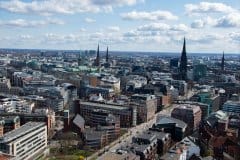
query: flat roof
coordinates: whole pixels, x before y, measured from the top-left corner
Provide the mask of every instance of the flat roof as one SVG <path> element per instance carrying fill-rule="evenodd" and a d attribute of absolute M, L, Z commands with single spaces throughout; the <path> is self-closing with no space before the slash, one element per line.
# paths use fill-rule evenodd
<path fill-rule="evenodd" d="M 173 123 L 177 124 L 178 127 L 182 128 L 186 128 L 187 126 L 188 125 L 184 122 L 175 118 L 168 116 L 163 116 L 161 117 L 157 120 L 156 125 L 161 124 L 169 124 Z"/>
<path fill-rule="evenodd" d="M 170 148 L 168 152 L 163 155 L 160 159 L 163 160 L 178 160 L 181 154 L 182 154 L 182 150 L 191 150 L 192 147 L 198 147 L 193 141 L 193 137 L 185 137 L 184 139 L 176 144 Z M 200 152 L 200 149 L 199 150 Z"/>
<path fill-rule="evenodd" d="M 138 156 L 133 153 L 129 152 L 130 153 L 121 153 L 123 154 L 115 153 L 107 152 L 104 156 L 97 158 L 100 160 L 119 160 L 130 159 L 134 159 L 138 157 Z"/>
<path fill-rule="evenodd" d="M 41 126 L 45 126 L 45 123 L 43 122 L 29 122 L 23 125 L 19 128 L 16 129 L 9 132 L 8 132 L 1 137 L 0 138 L 0 143 L 3 143 L 15 140 L 16 139 L 19 137 L 20 137 L 27 134 L 29 132 Z"/>
<path fill-rule="evenodd" d="M 150 140 L 150 142 L 154 141 L 156 139 L 156 135 L 152 132 L 151 131 L 148 131 L 144 132 L 141 134 L 134 137 L 134 138 L 141 139 L 145 139 Z"/>
<path fill-rule="evenodd" d="M 147 148 L 151 146 L 151 144 L 141 144 L 133 143 L 131 146 L 132 149 L 133 147 L 135 151 L 138 152 L 144 152 Z"/>
<path fill-rule="evenodd" d="M 84 102 L 80 101 L 80 104 L 83 105 L 94 106 L 102 108 L 110 109 L 123 110 L 129 109 L 129 107 L 123 106 L 121 106 L 109 104 L 96 103 L 92 102 Z"/>

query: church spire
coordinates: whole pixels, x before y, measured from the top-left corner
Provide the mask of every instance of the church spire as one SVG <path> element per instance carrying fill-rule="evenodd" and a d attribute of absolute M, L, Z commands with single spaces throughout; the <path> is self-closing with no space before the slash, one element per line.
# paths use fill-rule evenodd
<path fill-rule="evenodd" d="M 225 63 L 224 65 L 225 62 L 224 51 L 223 52 L 221 64 L 221 70 L 224 71 L 224 69 Z"/>
<path fill-rule="evenodd" d="M 99 45 L 98 43 L 97 54 L 95 61 L 95 66 L 100 66 L 100 60 L 99 49 Z"/>
<path fill-rule="evenodd" d="M 182 51 L 182 56 L 184 54 L 186 57 L 186 41 L 184 36 L 183 48 Z"/>
<path fill-rule="evenodd" d="M 109 59 L 108 49 L 108 45 L 107 47 L 106 56 L 106 63 L 108 63 Z"/>
<path fill-rule="evenodd" d="M 181 56 L 180 65 L 180 76 L 181 80 L 187 80 L 187 63 L 186 48 L 186 41 L 184 36 L 184 38 L 183 47 Z"/>

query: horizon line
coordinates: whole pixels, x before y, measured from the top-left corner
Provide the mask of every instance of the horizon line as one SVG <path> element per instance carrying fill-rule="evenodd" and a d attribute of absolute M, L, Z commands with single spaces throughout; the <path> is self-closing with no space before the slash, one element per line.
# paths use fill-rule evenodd
<path fill-rule="evenodd" d="M 92 50 L 93 51 L 98 49 L 42 49 L 20 48 L 0 48 L 0 50 L 37 50 L 42 51 L 40 50 L 45 51 L 88 51 Z M 134 51 L 130 50 L 132 51 L 122 50 L 109 50 L 109 52 L 128 52 L 137 53 L 135 52 L 144 53 L 170 53 L 168 54 L 175 53 L 181 53 L 181 51 L 177 52 L 179 51 Z M 205 51 L 207 52 L 203 51 L 205 52 L 186 52 L 189 54 L 200 54 L 198 53 L 203 54 L 222 54 L 223 52 L 223 51 L 219 52 Z M 237 52 L 228 52 L 224 51 L 224 55 L 225 54 L 240 54 L 240 51 L 239 53 Z M 107 52 L 104 50 L 100 50 L 100 52 Z"/>

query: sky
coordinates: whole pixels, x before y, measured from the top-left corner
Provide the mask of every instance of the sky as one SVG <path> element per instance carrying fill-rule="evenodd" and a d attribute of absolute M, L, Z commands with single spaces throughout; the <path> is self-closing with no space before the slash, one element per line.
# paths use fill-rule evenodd
<path fill-rule="evenodd" d="M 179 52 L 182 48 L 183 38 L 186 38 L 187 51 L 193 53 L 223 53 L 240 53 L 240 0 L 210 0 L 206 1 L 190 0 L 0 0 L 0 48 L 46 49 L 82 50 L 89 49 L 96 49 L 99 42 L 100 50 L 106 50 L 108 45 L 109 50 L 121 51 Z"/>

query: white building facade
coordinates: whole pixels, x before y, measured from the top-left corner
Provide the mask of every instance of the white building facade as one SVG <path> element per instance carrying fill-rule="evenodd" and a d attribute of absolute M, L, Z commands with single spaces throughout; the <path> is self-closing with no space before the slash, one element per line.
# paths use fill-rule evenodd
<path fill-rule="evenodd" d="M 0 137 L 0 151 L 16 157 L 16 159 L 21 160 L 27 160 L 34 159 L 34 157 L 41 153 L 46 149 L 47 145 L 47 127 L 45 123 L 39 122 L 28 122 L 19 128 L 9 132 Z"/>

